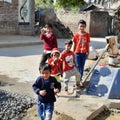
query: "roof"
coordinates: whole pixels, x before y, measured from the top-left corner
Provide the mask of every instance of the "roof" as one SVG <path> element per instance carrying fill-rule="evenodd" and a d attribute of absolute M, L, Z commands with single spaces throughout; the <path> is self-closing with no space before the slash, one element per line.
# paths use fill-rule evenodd
<path fill-rule="evenodd" d="M 92 4 L 90 5 L 85 8 L 81 8 L 80 11 L 88 11 L 98 9 L 104 8 L 101 6 L 99 6 L 97 5 Z"/>
<path fill-rule="evenodd" d="M 93 10 L 98 8 L 94 5 L 91 5 L 87 7 L 82 9 L 81 11 L 88 11 Z"/>

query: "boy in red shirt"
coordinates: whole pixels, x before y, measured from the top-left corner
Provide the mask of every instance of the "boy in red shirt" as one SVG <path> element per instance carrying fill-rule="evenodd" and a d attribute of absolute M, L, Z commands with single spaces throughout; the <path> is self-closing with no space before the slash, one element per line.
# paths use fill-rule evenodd
<path fill-rule="evenodd" d="M 60 50 L 59 52 L 58 48 L 53 48 L 52 52 L 51 53 L 51 57 L 48 61 L 48 63 L 51 67 L 51 75 L 55 77 L 56 78 L 58 82 L 60 82 L 60 78 L 62 75 L 63 71 L 63 67 L 62 62 L 59 57 L 60 57 Z"/>
<path fill-rule="evenodd" d="M 86 22 L 84 20 L 80 20 L 78 24 L 78 31 L 79 29 L 78 33 L 74 34 L 73 39 L 73 50 L 75 54 L 75 60 L 76 66 L 78 69 L 81 75 L 81 81 L 82 79 L 84 68 L 85 62 L 87 57 L 89 54 L 89 47 L 90 37 L 89 32 L 88 34 L 85 30 L 86 26 Z M 81 82 L 81 86 L 83 86 L 82 81 Z"/>
<path fill-rule="evenodd" d="M 57 39 L 55 33 L 54 35 L 52 31 L 53 27 L 52 24 L 49 23 L 45 25 L 45 28 L 41 29 L 40 40 L 44 40 L 44 50 L 40 63 L 41 67 L 44 63 L 45 65 L 45 63 L 51 56 L 50 57 L 52 49 L 54 48 L 58 48 L 58 46 Z"/>
<path fill-rule="evenodd" d="M 63 78 L 65 86 L 65 91 L 67 95 L 70 95 L 70 92 L 68 90 L 68 83 L 71 77 L 74 76 L 75 76 L 75 80 L 76 84 L 75 82 L 76 87 L 78 85 L 80 85 L 80 74 L 75 66 L 74 58 L 74 54 L 71 50 L 72 45 L 72 41 L 70 40 L 68 41 L 66 41 L 65 44 L 65 49 L 61 54 L 60 58 L 62 59 L 63 63 Z"/>

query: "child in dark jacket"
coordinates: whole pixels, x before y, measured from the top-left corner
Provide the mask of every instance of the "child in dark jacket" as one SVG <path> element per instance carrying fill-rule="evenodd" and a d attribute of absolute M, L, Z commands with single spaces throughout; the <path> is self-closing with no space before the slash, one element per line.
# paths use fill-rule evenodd
<path fill-rule="evenodd" d="M 58 82 L 57 81 L 54 77 L 51 76 L 51 68 L 49 64 L 45 64 L 42 66 L 40 66 L 39 71 L 40 71 L 40 75 L 36 80 L 34 84 L 32 86 L 34 91 L 38 96 L 38 115 L 40 118 L 40 120 L 52 120 L 52 116 L 54 108 L 54 102 L 56 101 L 55 94 L 60 92 L 61 88 L 61 84 Z"/>

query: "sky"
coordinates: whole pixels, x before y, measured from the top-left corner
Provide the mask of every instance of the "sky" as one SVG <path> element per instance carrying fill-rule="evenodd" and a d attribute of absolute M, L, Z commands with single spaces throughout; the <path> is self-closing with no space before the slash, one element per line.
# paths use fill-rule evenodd
<path fill-rule="evenodd" d="M 3 0 L 7 2 L 12 2 L 12 0 Z"/>
<path fill-rule="evenodd" d="M 0 0 L 0 1 L 4 1 L 11 2 L 13 0 Z"/>

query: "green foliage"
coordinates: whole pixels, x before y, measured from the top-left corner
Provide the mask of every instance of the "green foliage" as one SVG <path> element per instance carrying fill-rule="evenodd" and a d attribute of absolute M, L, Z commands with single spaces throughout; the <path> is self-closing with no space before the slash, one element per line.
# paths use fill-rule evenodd
<path fill-rule="evenodd" d="M 84 0 L 57 0 L 57 3 L 54 7 L 53 4 L 54 3 L 53 0 L 35 0 L 36 8 L 36 9 L 41 8 L 50 7 L 63 8 L 69 7 L 74 8 L 79 7 L 83 5 L 84 5 L 85 1 L 84 3 Z"/>
<path fill-rule="evenodd" d="M 35 0 L 35 3 L 36 9 L 41 8 L 49 7 L 53 7 L 53 0 Z"/>
<path fill-rule="evenodd" d="M 72 7 L 70 12 L 73 13 L 79 12 L 79 7 Z"/>
<path fill-rule="evenodd" d="M 84 3 L 84 0 L 58 0 L 57 5 L 58 3 L 58 6 L 65 8 L 69 6 L 72 7 L 79 7 L 83 5 L 84 5 L 85 1 Z"/>

